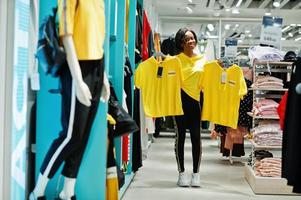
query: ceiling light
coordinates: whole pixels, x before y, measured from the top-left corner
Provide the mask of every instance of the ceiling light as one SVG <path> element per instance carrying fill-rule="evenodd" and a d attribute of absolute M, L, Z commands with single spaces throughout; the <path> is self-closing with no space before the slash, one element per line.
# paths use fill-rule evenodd
<path fill-rule="evenodd" d="M 252 37 L 252 34 L 249 34 L 248 37 Z"/>
<path fill-rule="evenodd" d="M 212 24 L 208 24 L 207 27 L 209 31 L 213 31 L 214 30 L 214 26 Z"/>
<path fill-rule="evenodd" d="M 190 14 L 193 13 L 193 10 L 189 7 L 187 6 L 185 7 L 187 12 L 188 13 Z"/>
<path fill-rule="evenodd" d="M 273 6 L 277 8 L 280 7 L 280 0 L 274 0 L 273 5 Z"/>
<path fill-rule="evenodd" d="M 297 24 L 297 26 L 301 26 L 301 24 Z"/>
<path fill-rule="evenodd" d="M 287 30 L 291 27 L 289 26 L 288 26 L 284 28 L 283 27 L 282 32 L 288 31 Z"/>
<path fill-rule="evenodd" d="M 293 33 L 291 32 L 287 34 L 291 37 L 293 37 Z"/>
<path fill-rule="evenodd" d="M 226 30 L 229 30 L 231 26 L 230 24 L 226 24 L 225 27 Z"/>
<path fill-rule="evenodd" d="M 242 40 L 238 40 L 238 43 L 242 43 L 243 41 Z"/>
<path fill-rule="evenodd" d="M 297 38 L 294 40 L 297 41 L 301 40 L 301 37 Z"/>
<path fill-rule="evenodd" d="M 226 8 L 225 11 L 228 12 L 232 10 L 230 8 Z"/>
<path fill-rule="evenodd" d="M 232 12 L 232 14 L 240 14 L 240 11 L 237 9 L 233 9 Z"/>
<path fill-rule="evenodd" d="M 236 7 L 239 7 L 241 5 L 242 1 L 243 0 L 238 0 L 237 5 L 236 3 Z"/>
<path fill-rule="evenodd" d="M 265 16 L 271 16 L 271 11 L 270 13 L 269 11 L 265 13 Z"/>
<path fill-rule="evenodd" d="M 236 24 L 235 27 L 239 27 L 239 24 Z"/>
<path fill-rule="evenodd" d="M 290 24 L 290 26 L 296 26 L 296 24 Z"/>
<path fill-rule="evenodd" d="M 301 28 L 298 28 L 298 33 L 301 34 Z"/>
<path fill-rule="evenodd" d="M 188 2 L 192 3 L 192 0 L 188 0 Z"/>
<path fill-rule="evenodd" d="M 282 41 L 286 40 L 286 38 L 281 38 Z"/>
<path fill-rule="evenodd" d="M 250 33 L 250 30 L 245 30 L 245 33 Z"/>

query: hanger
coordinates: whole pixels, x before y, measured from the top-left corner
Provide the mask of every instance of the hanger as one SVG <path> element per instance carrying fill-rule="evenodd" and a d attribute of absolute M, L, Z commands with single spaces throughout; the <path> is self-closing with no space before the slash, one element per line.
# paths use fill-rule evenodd
<path fill-rule="evenodd" d="M 160 51 L 156 52 L 154 52 L 153 57 L 154 57 L 159 61 L 160 61 L 164 60 L 167 56 L 163 53 Z"/>
<path fill-rule="evenodd" d="M 227 68 L 231 66 L 232 64 L 231 60 L 227 57 L 222 57 L 218 59 L 219 64 L 223 65 L 221 66 Z"/>

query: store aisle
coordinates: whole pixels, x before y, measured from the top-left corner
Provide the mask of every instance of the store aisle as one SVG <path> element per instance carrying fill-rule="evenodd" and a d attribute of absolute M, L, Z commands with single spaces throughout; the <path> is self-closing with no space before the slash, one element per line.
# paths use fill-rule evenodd
<path fill-rule="evenodd" d="M 218 200 L 282 200 L 300 199 L 300 196 L 282 196 L 260 195 L 255 195 L 244 178 L 244 165 L 238 160 L 246 160 L 244 159 L 236 159 L 232 167 L 227 159 L 222 158 L 217 148 L 217 142 L 210 139 L 203 139 L 203 156 L 200 173 L 201 173 L 201 188 L 181 188 L 176 185 L 178 175 L 174 153 L 174 138 L 158 138 L 151 146 L 147 160 L 144 161 L 144 166 L 139 170 L 130 186 L 124 195 L 123 200 L 153 200 L 157 199 L 172 200 L 192 199 L 211 200 L 213 199 Z M 190 138 L 186 138 L 185 151 L 185 155 L 186 171 L 191 175 L 192 168 L 191 147 Z M 246 155 L 249 155 L 250 149 L 246 149 Z"/>

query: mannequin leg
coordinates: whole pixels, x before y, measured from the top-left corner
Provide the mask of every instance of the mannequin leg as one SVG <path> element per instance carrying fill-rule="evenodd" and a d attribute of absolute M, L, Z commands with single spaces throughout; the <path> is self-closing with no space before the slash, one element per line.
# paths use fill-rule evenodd
<path fill-rule="evenodd" d="M 44 196 L 45 190 L 47 186 L 47 184 L 49 180 L 47 177 L 48 176 L 43 175 L 40 173 L 35 187 L 32 193 L 31 193 L 29 198 L 30 200 L 34 200 L 38 198 L 39 197 L 40 197 Z"/>
<path fill-rule="evenodd" d="M 76 180 L 75 178 L 71 178 L 65 177 L 64 179 L 64 183 L 63 190 L 60 192 L 59 197 L 62 199 L 71 199 L 71 197 L 75 195 L 75 186 Z"/>

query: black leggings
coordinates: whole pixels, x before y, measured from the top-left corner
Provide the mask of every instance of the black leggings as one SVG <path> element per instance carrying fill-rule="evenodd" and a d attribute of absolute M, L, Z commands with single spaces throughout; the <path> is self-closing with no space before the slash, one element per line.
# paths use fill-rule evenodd
<path fill-rule="evenodd" d="M 40 172 L 50 178 L 52 178 L 62 163 L 65 162 L 62 174 L 67 177 L 72 178 L 76 178 L 78 173 L 82 158 L 87 144 L 91 129 L 98 107 L 103 80 L 104 63 L 103 60 L 83 61 L 79 62 L 84 82 L 88 85 L 92 96 L 91 105 L 89 108 L 78 101 L 75 95 L 74 85 L 72 87 L 72 78 L 67 63 L 63 68 L 60 78 L 61 82 L 62 108 L 61 120 L 62 130 L 57 138 L 53 142 L 42 164 Z"/>
<path fill-rule="evenodd" d="M 184 115 L 179 116 L 175 116 L 176 127 L 175 150 L 176 158 L 178 166 L 178 172 L 185 172 L 184 163 L 184 146 L 186 133 L 186 129 L 189 129 L 190 133 L 191 140 L 192 146 L 193 168 L 194 173 L 199 173 L 199 167 L 201 162 L 202 148 L 201 142 L 200 123 L 201 123 L 200 118 L 201 112 L 200 103 L 188 95 L 183 91 L 181 91 L 182 105 Z"/>

